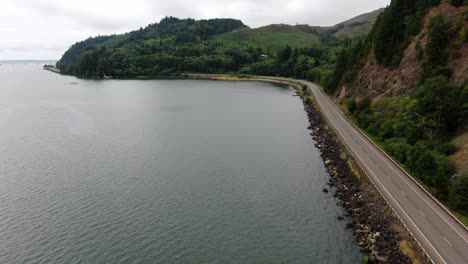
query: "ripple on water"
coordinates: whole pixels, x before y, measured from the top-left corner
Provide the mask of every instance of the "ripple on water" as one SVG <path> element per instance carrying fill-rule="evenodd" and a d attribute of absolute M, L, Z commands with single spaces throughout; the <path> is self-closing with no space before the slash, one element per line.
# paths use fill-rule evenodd
<path fill-rule="evenodd" d="M 331 194 L 322 194 L 321 189 L 326 183 L 327 177 L 318 153 L 306 129 L 307 121 L 300 102 L 287 88 L 261 83 L 250 83 L 167 81 L 143 81 L 101 82 L 83 80 L 72 89 L 63 89 L 73 78 L 45 73 L 33 67 L 23 67 L 20 82 L 14 72 L 1 71 L 0 105 L 12 106 L 0 111 L 0 115 L 15 122 L 0 122 L 0 237 L 0 263 L 325 263 L 356 263 L 362 260 L 352 235 L 336 217 L 341 211 Z M 31 87 L 24 87 L 25 79 L 39 74 L 44 83 L 31 82 Z"/>

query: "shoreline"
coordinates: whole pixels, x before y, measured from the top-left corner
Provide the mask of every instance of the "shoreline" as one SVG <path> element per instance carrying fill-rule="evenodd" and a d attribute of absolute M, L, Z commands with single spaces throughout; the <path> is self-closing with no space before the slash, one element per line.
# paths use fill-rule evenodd
<path fill-rule="evenodd" d="M 424 257 L 419 253 L 420 249 L 415 246 L 411 237 L 405 234 L 405 230 L 398 227 L 398 221 L 393 215 L 389 206 L 377 195 L 357 164 L 328 125 L 314 101 L 307 92 L 297 91 L 302 101 L 309 119 L 311 134 L 316 146 L 319 150 L 327 171 L 330 177 L 328 185 L 335 189 L 334 197 L 340 199 L 340 205 L 346 210 L 346 215 L 339 216 L 338 220 L 347 221 L 346 227 L 353 229 L 356 240 L 362 251 L 367 257 L 368 263 L 411 263 L 415 260 L 424 261 Z M 402 249 L 402 243 L 406 246 L 405 250 Z"/>
<path fill-rule="evenodd" d="M 43 67 L 43 69 L 54 73 L 61 74 L 61 73 L 60 69 L 59 69 L 55 67 Z"/>
<path fill-rule="evenodd" d="M 334 197 L 338 198 L 340 204 L 345 210 L 347 214 L 337 217 L 341 221 L 347 221 L 346 228 L 352 228 L 357 242 L 365 256 L 364 262 L 373 263 L 425 263 L 426 259 L 422 251 L 404 227 L 400 225 L 398 220 L 387 203 L 381 197 L 341 142 L 329 127 L 317 105 L 308 87 L 301 82 L 278 77 L 259 77 L 255 76 L 244 78 L 222 75 L 204 74 L 200 75 L 189 75 L 190 79 L 198 79 L 226 81 L 259 81 L 289 85 L 293 87 L 297 96 L 301 99 L 310 124 L 308 128 L 316 146 L 320 152 L 323 161 L 330 178 L 328 184 L 334 191 Z M 326 187 L 323 192 L 329 192 Z"/>

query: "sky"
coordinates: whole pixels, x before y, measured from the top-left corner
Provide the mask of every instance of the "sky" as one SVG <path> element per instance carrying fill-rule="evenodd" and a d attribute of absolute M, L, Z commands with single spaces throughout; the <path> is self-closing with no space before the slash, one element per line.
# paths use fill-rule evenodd
<path fill-rule="evenodd" d="M 195 1 L 183 0 L 76 0 L 2 0 L 0 11 L 0 60 L 59 59 L 66 50 L 74 43 L 92 36 L 124 33 L 157 22 L 166 16 L 173 16 L 181 18 L 207 19 L 212 18 L 236 18 L 253 28 L 271 24 L 307 24 L 317 26 L 331 26 L 353 17 L 388 5 L 391 0 L 255 0 L 199 0 Z"/>

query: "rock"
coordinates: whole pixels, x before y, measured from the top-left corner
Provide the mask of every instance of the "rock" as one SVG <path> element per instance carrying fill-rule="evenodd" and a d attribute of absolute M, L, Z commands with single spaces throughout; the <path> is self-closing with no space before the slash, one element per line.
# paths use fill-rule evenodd
<path fill-rule="evenodd" d="M 380 236 L 380 232 L 376 232 L 375 234 L 374 232 L 373 238 L 375 239 Z"/>
<path fill-rule="evenodd" d="M 379 263 L 383 263 L 387 262 L 386 258 L 382 257 L 384 256 L 376 255 L 378 256 L 375 256 L 376 261 Z"/>
<path fill-rule="evenodd" d="M 363 189 L 361 183 L 348 166 L 347 161 L 351 158 L 343 159 L 340 154 L 345 150 L 343 146 L 331 131 L 317 108 L 306 101 L 306 98 L 302 97 L 309 122 L 309 132 L 314 142 L 314 146 L 320 151 L 320 155 L 325 165 L 326 170 L 330 176 L 328 185 L 333 186 L 331 190 L 326 184 L 323 189 L 324 193 L 332 192 L 334 197 L 337 197 L 337 205 L 341 205 L 347 211 L 346 218 L 344 214 L 337 216 L 337 220 L 346 220 L 346 227 L 354 231 L 354 235 L 357 243 L 361 246 L 361 250 L 364 254 L 369 256 L 369 263 L 411 263 L 409 259 L 399 250 L 399 236 L 391 227 L 395 220 L 386 216 L 387 207 L 381 201 L 369 196 L 367 190 Z"/>

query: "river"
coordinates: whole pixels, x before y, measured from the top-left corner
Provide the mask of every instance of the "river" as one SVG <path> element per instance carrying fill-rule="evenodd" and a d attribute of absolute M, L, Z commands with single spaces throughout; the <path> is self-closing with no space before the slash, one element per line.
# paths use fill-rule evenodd
<path fill-rule="evenodd" d="M 323 193 L 328 177 L 319 154 L 307 129 L 308 121 L 301 102 L 288 87 L 259 82 L 232 82 L 189 80 L 84 80 L 43 71 L 41 63 L 7 63 L 0 66 L 0 263 L 298 263 L 362 263 L 362 256 L 350 230 L 337 217 L 344 213 L 331 192 Z"/>

